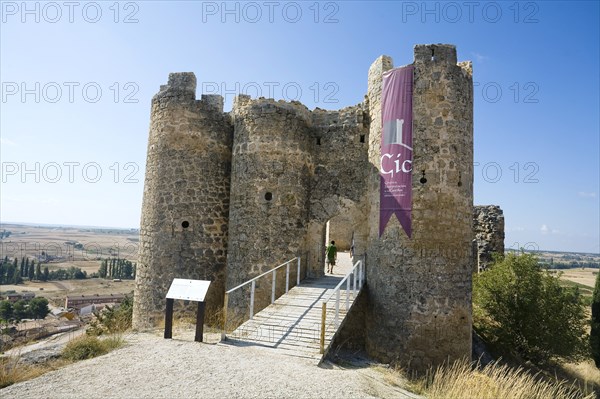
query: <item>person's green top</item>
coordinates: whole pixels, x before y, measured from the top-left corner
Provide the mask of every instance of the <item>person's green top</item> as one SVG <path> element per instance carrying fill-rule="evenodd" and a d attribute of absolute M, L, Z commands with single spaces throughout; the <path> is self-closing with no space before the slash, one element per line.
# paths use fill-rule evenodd
<path fill-rule="evenodd" d="M 337 249 L 335 245 L 333 244 L 330 245 L 329 244 L 326 250 L 326 255 L 329 260 L 335 260 L 336 258 L 337 253 Z"/>

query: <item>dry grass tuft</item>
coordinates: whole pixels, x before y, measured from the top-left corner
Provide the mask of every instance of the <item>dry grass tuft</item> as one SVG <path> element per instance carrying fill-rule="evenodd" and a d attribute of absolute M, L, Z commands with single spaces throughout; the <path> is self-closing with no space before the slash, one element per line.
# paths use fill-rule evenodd
<path fill-rule="evenodd" d="M 427 373 L 426 377 L 416 384 L 417 390 L 431 399 L 460 399 L 467 398 L 490 399 L 502 398 L 521 399 L 591 399 L 595 397 L 593 393 L 586 395 L 574 385 L 556 381 L 550 382 L 541 380 L 537 375 L 530 374 L 522 368 L 514 369 L 508 366 L 497 363 L 492 363 L 480 369 L 474 369 L 472 363 L 465 360 L 456 362 L 449 366 L 445 365 Z"/>
<path fill-rule="evenodd" d="M 20 356 L 13 356 L 0 358 L 0 389 L 16 383 L 26 381 L 37 377 L 46 373 L 63 367 L 71 363 L 70 361 L 62 359 L 54 360 L 44 363 L 31 365 L 21 362 Z"/>
<path fill-rule="evenodd" d="M 112 335 L 102 339 L 100 339 L 95 336 L 84 335 L 69 342 L 63 350 L 61 356 L 66 359 L 74 361 L 83 360 L 99 356 L 105 354 L 114 349 L 121 347 L 125 342 L 121 335 Z"/>
<path fill-rule="evenodd" d="M 102 339 L 92 336 L 83 336 L 70 341 L 64 349 L 61 355 L 61 358 L 36 364 L 30 364 L 26 363 L 22 360 L 20 355 L 4 357 L 0 358 L 0 389 L 16 383 L 26 381 L 37 377 L 51 371 L 56 370 L 77 361 L 101 355 L 123 346 L 125 341 L 121 334 L 115 334 Z"/>
<path fill-rule="evenodd" d="M 122 335 L 123 334 L 113 334 L 111 335 L 106 337 L 102 339 L 101 340 L 102 344 L 107 351 L 108 352 L 113 351 L 111 350 L 117 349 L 125 345 L 126 342 Z"/>
<path fill-rule="evenodd" d="M 593 360 L 587 360 L 579 363 L 566 363 L 561 365 L 562 372 L 566 374 L 570 378 L 579 381 L 585 392 L 596 390 L 600 391 L 600 371 L 594 364 Z"/>

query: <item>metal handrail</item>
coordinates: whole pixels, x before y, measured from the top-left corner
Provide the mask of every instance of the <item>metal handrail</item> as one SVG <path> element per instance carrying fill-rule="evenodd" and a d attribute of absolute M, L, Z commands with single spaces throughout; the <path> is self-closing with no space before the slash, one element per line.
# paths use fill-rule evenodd
<path fill-rule="evenodd" d="M 291 259 L 257 276 L 225 292 L 223 311 L 223 322 L 221 335 L 221 339 L 224 340 L 226 336 L 227 309 L 228 309 L 229 294 L 251 283 L 249 314 L 249 319 L 253 319 L 254 313 L 254 297 L 256 285 L 256 281 L 260 278 L 272 273 L 272 281 L 271 304 L 275 302 L 276 282 L 276 271 L 281 267 L 286 266 L 286 284 L 285 293 L 288 293 L 289 289 L 290 263 L 297 259 L 297 278 L 296 285 L 300 285 L 301 257 L 299 256 Z"/>
<path fill-rule="evenodd" d="M 320 338 L 320 353 L 323 354 L 325 350 L 325 338 L 327 309 L 327 304 L 335 293 L 335 327 L 339 327 L 339 314 L 340 294 L 340 290 L 345 281 L 346 285 L 346 294 L 345 303 L 346 311 L 348 311 L 350 306 L 349 302 L 351 291 L 354 298 L 355 299 L 362 289 L 364 283 L 365 269 L 363 260 L 359 260 L 354 265 L 352 269 L 338 284 L 326 299 L 322 303 L 322 312 Z M 351 281 L 350 276 L 352 276 L 353 283 L 352 287 L 352 291 L 350 290 L 351 286 Z M 358 273 L 356 273 L 356 269 L 358 269 Z"/>

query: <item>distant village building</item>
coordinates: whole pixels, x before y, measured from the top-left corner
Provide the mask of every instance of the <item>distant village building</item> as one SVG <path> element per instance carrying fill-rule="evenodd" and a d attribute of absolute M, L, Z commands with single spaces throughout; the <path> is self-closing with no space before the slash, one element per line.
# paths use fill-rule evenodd
<path fill-rule="evenodd" d="M 81 309 L 85 307 L 90 305 L 103 304 L 116 304 L 121 303 L 124 299 L 126 295 L 124 294 L 117 294 L 99 295 L 98 294 L 94 295 L 67 296 L 65 302 L 65 309 L 69 309 L 72 308 L 77 309 Z"/>
<path fill-rule="evenodd" d="M 34 298 L 35 297 L 35 293 L 31 292 L 23 292 L 21 293 L 10 293 L 6 295 L 5 300 L 9 301 L 10 302 L 16 302 L 20 300 L 30 300 Z"/>

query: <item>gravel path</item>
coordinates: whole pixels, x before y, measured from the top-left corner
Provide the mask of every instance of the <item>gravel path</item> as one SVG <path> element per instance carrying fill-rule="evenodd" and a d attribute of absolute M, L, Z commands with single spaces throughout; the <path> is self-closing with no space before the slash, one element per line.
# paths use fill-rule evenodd
<path fill-rule="evenodd" d="M 272 349 L 264 349 L 251 346 L 239 347 L 216 343 L 218 335 L 214 334 L 206 340 L 214 343 L 194 343 L 193 331 L 179 336 L 175 335 L 173 340 L 166 340 L 157 334 L 132 334 L 125 337 L 127 345 L 104 356 L 74 364 L 32 380 L 10 386 L 0 390 L 1 399 L 48 398 L 214 398 L 415 398 L 418 397 L 384 381 L 384 368 L 361 366 L 344 369 L 329 363 L 322 367 L 316 367 L 305 359 L 283 355 Z"/>

